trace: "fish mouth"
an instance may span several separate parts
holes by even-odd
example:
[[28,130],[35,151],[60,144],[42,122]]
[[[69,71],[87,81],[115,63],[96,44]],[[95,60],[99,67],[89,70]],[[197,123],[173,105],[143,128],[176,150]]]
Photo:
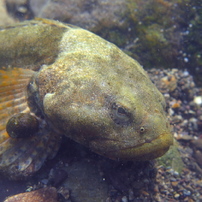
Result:
[[[95,149],[93,149],[95,152],[114,160],[135,160],[140,161],[151,160],[161,156],[165,154],[173,143],[173,137],[171,133],[162,133],[156,138],[152,140],[147,141],[144,143],[138,145],[126,147],[123,147],[118,149],[114,149],[110,150],[111,149],[106,149],[104,153],[99,151],[95,151]],[[104,139],[104,144],[108,145],[112,145],[112,143],[116,144],[117,141],[113,140],[109,140]]]

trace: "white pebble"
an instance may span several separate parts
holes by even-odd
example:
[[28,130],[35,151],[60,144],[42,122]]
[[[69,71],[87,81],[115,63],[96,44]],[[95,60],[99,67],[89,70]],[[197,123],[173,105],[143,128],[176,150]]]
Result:
[[189,72],[188,71],[184,71],[183,74],[185,77],[189,76]]
[[184,59],[184,63],[185,61],[186,63],[190,61],[189,60],[186,56]]
[[128,200],[126,196],[123,196],[121,201],[124,202],[128,202]]
[[194,103],[196,103],[198,105],[202,105],[202,96],[196,96],[194,99]]

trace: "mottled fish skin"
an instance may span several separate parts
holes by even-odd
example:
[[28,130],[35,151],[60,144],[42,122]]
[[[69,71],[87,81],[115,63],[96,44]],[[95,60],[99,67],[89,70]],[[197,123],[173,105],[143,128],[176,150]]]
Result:
[[[148,160],[156,158],[164,154],[169,148],[173,141],[169,123],[166,117],[165,111],[165,103],[164,98],[151,81],[146,73],[138,62],[128,56],[114,45],[110,43],[90,32],[83,29],[55,21],[43,19],[27,21],[0,30],[0,68],[6,68],[1,71],[8,71],[8,67],[27,68],[35,71],[26,86],[27,109],[45,123],[39,132],[49,139],[60,139],[60,135],[62,134],[77,142],[82,144],[99,154],[115,160]],[[8,134],[0,147],[3,152],[0,157],[0,168],[5,171],[5,168],[12,167],[13,163],[6,165],[2,162],[2,156],[6,157],[5,152],[11,154],[20,150],[12,141],[8,150],[4,147],[3,143],[9,139]],[[33,155],[31,164],[33,168],[39,156],[33,156],[35,149],[30,150],[25,158],[17,157],[17,163],[14,165],[23,165],[23,162],[29,159],[29,153],[32,157]],[[41,146],[41,148],[45,153],[47,144],[41,144],[42,140],[47,139],[37,135],[22,141],[25,148],[27,144],[35,138]],[[18,166],[13,175],[20,175],[21,171]],[[0,81],[4,79],[3,72],[0,76]],[[35,172],[38,168],[32,169],[29,173]],[[0,82],[0,93],[3,88]],[[43,158],[48,158],[48,154]],[[10,173],[13,169],[8,169]],[[48,153],[51,154],[50,148]]]

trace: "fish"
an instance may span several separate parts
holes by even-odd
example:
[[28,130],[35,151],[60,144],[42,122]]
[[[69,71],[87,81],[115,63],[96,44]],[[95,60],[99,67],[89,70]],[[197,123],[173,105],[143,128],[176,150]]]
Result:
[[0,171],[11,178],[21,178],[31,176],[41,168],[46,160],[54,157],[60,147],[62,137],[65,136],[78,143],[83,145],[92,151],[100,155],[116,161],[135,161],[155,159],[165,154],[173,143],[173,137],[170,124],[165,112],[166,106],[164,97],[150,80],[146,72],[138,62],[126,54],[115,45],[84,29],[57,21],[41,18],[26,21],[0,28]]

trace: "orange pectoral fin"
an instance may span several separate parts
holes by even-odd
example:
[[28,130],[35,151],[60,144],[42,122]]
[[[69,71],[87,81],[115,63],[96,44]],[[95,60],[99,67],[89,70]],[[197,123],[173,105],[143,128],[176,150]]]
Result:
[[26,88],[31,77],[34,73],[33,71],[27,69],[15,68],[1,68],[0,71],[0,144],[9,138],[5,130],[7,121],[11,118],[14,114],[26,111],[28,108],[26,98]]
[[0,171],[7,175],[11,178],[15,179],[31,175],[40,169],[46,159],[54,157],[58,150],[60,145],[60,135],[51,130],[45,125],[36,132],[31,136],[27,136],[24,138],[14,138],[10,137],[6,131],[6,126],[9,119],[15,115],[19,113],[29,113],[30,111],[27,102],[27,96],[26,90],[30,80],[34,72],[30,70],[17,68],[8,68],[6,69],[0,68]]

